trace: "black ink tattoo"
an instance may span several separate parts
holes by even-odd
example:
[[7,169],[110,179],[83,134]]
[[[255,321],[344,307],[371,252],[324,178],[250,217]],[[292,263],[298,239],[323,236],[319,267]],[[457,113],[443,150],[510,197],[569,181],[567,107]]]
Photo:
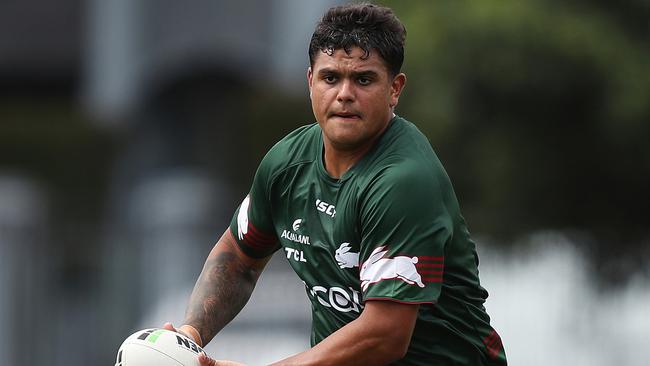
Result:
[[261,271],[249,267],[241,263],[233,252],[221,252],[214,258],[207,260],[193,290],[186,313],[185,322],[194,326],[200,333],[205,345],[226,325],[235,317],[244,306],[250,297]]

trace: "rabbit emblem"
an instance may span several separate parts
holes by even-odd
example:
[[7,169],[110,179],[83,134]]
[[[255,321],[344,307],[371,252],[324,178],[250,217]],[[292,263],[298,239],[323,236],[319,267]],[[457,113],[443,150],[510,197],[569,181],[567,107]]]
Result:
[[250,203],[250,197],[248,194],[241,204],[237,218],[238,228],[238,236],[241,241],[248,231],[248,211]]
[[350,252],[351,249],[350,244],[346,242],[341,244],[339,248],[335,252],[335,258],[340,268],[353,268],[359,266],[359,253]]
[[392,258],[384,258],[387,252],[384,245],[374,249],[369,258],[363,264],[360,271],[361,287],[364,292],[370,284],[376,283],[386,279],[399,279],[411,285],[417,284],[421,288],[425,287],[415,265],[418,261],[418,257],[399,256]]

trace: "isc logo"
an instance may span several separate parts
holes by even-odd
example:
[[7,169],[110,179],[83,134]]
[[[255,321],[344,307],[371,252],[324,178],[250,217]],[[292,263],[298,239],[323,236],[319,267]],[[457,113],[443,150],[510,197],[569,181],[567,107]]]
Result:
[[328,203],[320,200],[321,199],[317,199],[316,202],[316,206],[317,210],[326,214],[332,217],[332,218],[336,215],[336,211],[335,206]]

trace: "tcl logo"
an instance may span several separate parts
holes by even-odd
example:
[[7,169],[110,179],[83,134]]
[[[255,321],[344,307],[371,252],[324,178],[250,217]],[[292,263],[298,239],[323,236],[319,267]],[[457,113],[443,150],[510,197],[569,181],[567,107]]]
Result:
[[336,214],[336,210],[335,206],[326,202],[322,201],[318,198],[316,201],[316,206],[317,210],[326,214],[332,217],[333,218]]
[[305,258],[304,253],[302,250],[293,249],[293,248],[286,247],[284,248],[287,253],[287,259],[293,259],[294,261],[301,262],[307,262]]

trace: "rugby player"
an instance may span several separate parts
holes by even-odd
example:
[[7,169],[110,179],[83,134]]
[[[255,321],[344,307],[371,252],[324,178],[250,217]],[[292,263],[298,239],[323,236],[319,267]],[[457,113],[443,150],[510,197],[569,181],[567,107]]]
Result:
[[[312,308],[311,348],[273,365],[507,365],[503,345],[484,307],[488,292],[479,283],[477,254],[449,179],[426,137],[410,122],[394,113],[407,78],[402,70],[406,29],[389,8],[364,3],[330,8],[317,25],[310,42],[307,78],[315,123],[298,128],[276,144],[263,159],[255,175],[251,189],[234,215],[231,224],[209,254],[190,299],[184,322],[178,329],[167,323],[164,327],[184,333],[204,347],[245,305],[261,272],[275,251],[281,251],[305,285]],[[201,354],[200,365],[239,365],[233,361],[217,361]]]

